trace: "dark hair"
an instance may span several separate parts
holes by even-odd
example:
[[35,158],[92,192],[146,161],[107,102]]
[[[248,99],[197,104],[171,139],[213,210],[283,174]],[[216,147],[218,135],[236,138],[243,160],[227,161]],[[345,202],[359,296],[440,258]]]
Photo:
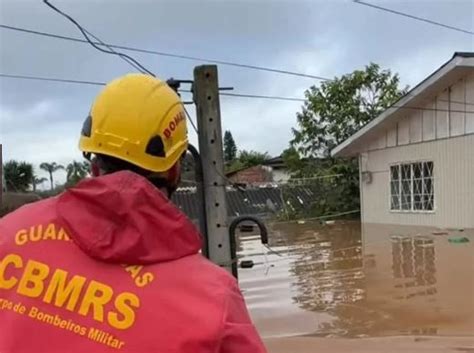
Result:
[[173,190],[176,186],[171,186],[169,181],[165,178],[157,173],[147,170],[126,161],[113,157],[101,154],[96,154],[94,158],[98,166],[105,174],[109,174],[121,171],[131,171],[144,177],[154,185],[158,188],[166,188],[169,192]]

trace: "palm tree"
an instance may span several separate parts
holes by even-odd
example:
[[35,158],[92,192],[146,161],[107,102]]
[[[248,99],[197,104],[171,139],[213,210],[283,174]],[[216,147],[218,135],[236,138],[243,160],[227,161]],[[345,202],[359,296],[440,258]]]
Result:
[[37,191],[36,190],[36,186],[43,183],[43,182],[47,181],[47,178],[43,177],[39,177],[35,175],[34,174],[32,180],[33,192]]
[[72,161],[74,162],[69,163],[66,168],[67,176],[67,184],[72,185],[74,185],[89,174],[89,166],[88,162],[82,162]]
[[53,190],[54,186],[53,181],[53,173],[64,168],[62,165],[55,163],[57,162],[48,163],[44,162],[40,164],[40,168],[44,170],[49,173],[50,179],[51,190]]
[[24,162],[19,162],[15,160],[12,160],[5,163],[3,167],[4,177],[5,182],[6,190],[16,192],[23,192],[27,191],[29,187],[32,180],[33,174],[33,167],[31,164]]

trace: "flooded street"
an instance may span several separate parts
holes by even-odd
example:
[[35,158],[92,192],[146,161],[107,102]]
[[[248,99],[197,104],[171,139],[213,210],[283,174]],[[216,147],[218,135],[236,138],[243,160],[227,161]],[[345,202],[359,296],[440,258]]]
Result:
[[[463,336],[467,338],[474,337],[474,230],[452,231],[433,234],[434,230],[426,228],[374,225],[364,225],[362,233],[360,222],[346,221],[328,225],[310,222],[304,224],[290,223],[277,223],[268,225],[270,248],[263,247],[256,233],[240,233],[239,252],[240,259],[253,260],[256,265],[251,269],[239,269],[239,280],[253,319],[262,336],[266,340],[285,337],[303,336],[333,338],[358,338],[400,336]],[[458,242],[465,237],[469,242]]]

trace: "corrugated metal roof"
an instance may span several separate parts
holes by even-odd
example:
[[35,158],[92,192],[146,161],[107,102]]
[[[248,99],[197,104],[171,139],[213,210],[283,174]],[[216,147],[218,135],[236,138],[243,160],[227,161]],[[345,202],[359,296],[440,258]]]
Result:
[[[334,198],[339,195],[339,191],[334,186],[345,176],[336,175],[330,178],[313,179],[283,184],[277,184],[261,186],[252,186],[244,190],[237,190],[230,187],[226,190],[228,216],[232,218],[243,215],[257,215],[263,217],[274,215],[282,215],[288,212],[292,214],[304,217],[309,216],[314,209],[314,205],[323,199]],[[196,188],[183,188],[173,194],[173,201],[190,219],[197,220],[199,213],[199,201]]]

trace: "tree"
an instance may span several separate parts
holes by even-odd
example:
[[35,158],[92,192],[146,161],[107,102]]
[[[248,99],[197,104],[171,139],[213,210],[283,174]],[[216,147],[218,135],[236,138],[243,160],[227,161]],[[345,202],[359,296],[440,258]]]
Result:
[[294,147],[290,147],[282,152],[282,157],[284,164],[285,162],[286,168],[290,171],[292,178],[303,178],[313,176],[314,172],[309,163],[301,157],[299,152]]
[[230,130],[226,130],[224,136],[224,158],[225,162],[229,163],[236,159],[237,153],[237,147]]
[[3,165],[3,169],[6,187],[6,190],[16,192],[24,192],[28,190],[33,178],[33,167],[31,164],[24,162],[19,162],[15,160],[12,160],[7,162]]
[[399,88],[399,76],[388,70],[381,70],[379,65],[371,63],[362,70],[358,70],[330,81],[324,82],[318,87],[312,86],[305,92],[306,100],[301,112],[297,113],[297,127],[292,130],[294,137],[290,144],[292,148],[286,152],[285,160],[292,174],[302,174],[306,177],[310,175],[338,175],[336,179],[329,178],[325,183],[338,190],[332,198],[318,200],[325,207],[318,207],[323,212],[333,212],[353,210],[359,208],[358,171],[358,165],[354,159],[333,159],[330,155],[330,151],[375,118],[386,109],[396,102],[408,90]]
[[263,153],[251,150],[249,151],[243,150],[239,152],[238,157],[234,159],[231,163],[227,165],[226,170],[228,172],[234,171],[239,169],[246,168],[263,164],[266,160],[270,158],[267,152]]
[[238,160],[243,166],[244,167],[249,167],[263,164],[266,160],[270,158],[270,157],[267,152],[263,153],[251,150],[249,151],[245,150],[241,150],[243,151],[240,151],[238,156]]
[[54,187],[53,178],[53,173],[57,172],[56,171],[64,169],[65,168],[61,165],[54,162],[50,163],[44,162],[40,164],[40,168],[44,170],[49,173],[49,176],[51,189],[52,191]]
[[67,180],[67,186],[72,186],[76,184],[81,180],[85,178],[89,174],[90,168],[89,163],[87,162],[83,162],[73,161],[66,166]]
[[47,178],[43,177],[39,177],[35,175],[33,175],[32,180],[33,192],[36,192],[36,186],[43,183],[43,182],[47,181]]
[[294,138],[290,143],[305,157],[329,157],[331,149],[344,141],[390,106],[402,96],[408,89],[399,89],[399,78],[398,74],[392,74],[390,70],[381,70],[379,65],[371,63],[362,70],[357,70],[352,73],[330,81],[323,82],[320,87],[312,86],[305,92],[306,98],[302,111],[297,114],[297,120],[298,128],[293,129]]

